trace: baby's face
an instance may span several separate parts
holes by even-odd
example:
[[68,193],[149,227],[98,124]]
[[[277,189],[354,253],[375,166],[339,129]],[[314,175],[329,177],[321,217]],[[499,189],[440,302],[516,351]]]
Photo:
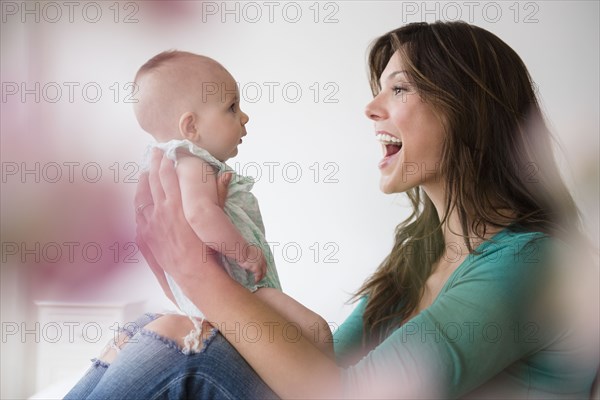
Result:
[[194,140],[195,144],[209,151],[214,157],[223,162],[238,154],[237,146],[242,143],[242,137],[246,135],[245,125],[249,120],[248,115],[241,111],[238,87],[232,76],[224,68],[212,72],[210,81],[202,80],[202,90],[195,96],[194,105],[197,118],[195,127],[198,131],[198,139]]
[[139,100],[133,107],[141,127],[148,132],[160,143],[175,139],[187,139],[210,152],[217,159],[224,161],[237,155],[237,147],[241,142],[241,138],[246,135],[245,125],[249,120],[248,116],[240,110],[238,89],[235,80],[222,66],[215,61],[206,57],[197,56],[180,58],[138,78]]

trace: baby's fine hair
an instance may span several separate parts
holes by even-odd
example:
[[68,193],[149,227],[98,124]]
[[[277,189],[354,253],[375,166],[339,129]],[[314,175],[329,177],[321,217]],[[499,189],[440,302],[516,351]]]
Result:
[[140,77],[150,72],[155,71],[173,61],[178,60],[184,58],[192,57],[202,59],[206,61],[211,61],[216,63],[216,61],[208,57],[190,52],[173,49],[159,53],[151,58],[145,63],[140,67],[135,76],[134,82],[137,83]]

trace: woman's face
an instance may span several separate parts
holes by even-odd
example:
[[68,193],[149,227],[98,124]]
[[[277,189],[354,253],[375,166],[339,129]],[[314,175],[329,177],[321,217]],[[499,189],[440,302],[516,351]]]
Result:
[[365,111],[368,118],[374,121],[376,138],[381,142],[384,156],[378,165],[381,172],[380,188],[385,193],[394,193],[403,192],[418,186],[426,187],[441,184],[440,165],[443,143],[445,135],[441,120],[434,112],[432,106],[422,100],[414,85],[410,83],[405,73],[400,55],[397,51],[391,58],[380,77],[381,90],[367,106]]

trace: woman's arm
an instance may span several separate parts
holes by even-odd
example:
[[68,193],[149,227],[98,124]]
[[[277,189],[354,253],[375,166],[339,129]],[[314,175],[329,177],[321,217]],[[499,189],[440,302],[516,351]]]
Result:
[[334,362],[296,331],[291,323],[256,296],[230,278],[208,253],[204,245],[187,222],[182,209],[178,180],[172,162],[155,150],[152,157],[148,186],[140,185],[137,197],[139,203],[153,203],[154,207],[147,207],[137,215],[138,227],[138,237],[152,254],[158,264],[176,280],[184,292],[204,313],[272,389],[283,398],[341,397],[341,372]]
[[253,294],[260,297],[261,300],[287,320],[296,324],[296,326],[290,326],[287,328],[290,333],[295,333],[296,330],[300,330],[303,336],[330,358],[334,359],[333,339],[329,325],[323,318],[280,290],[272,288],[261,288]]

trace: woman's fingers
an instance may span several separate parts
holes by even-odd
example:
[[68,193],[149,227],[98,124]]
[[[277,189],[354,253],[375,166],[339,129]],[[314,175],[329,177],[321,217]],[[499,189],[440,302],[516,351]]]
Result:
[[228,187],[232,177],[232,173],[228,172],[228,173],[221,174],[217,180],[217,191],[218,203],[221,208],[224,208],[225,203],[227,196],[228,191]]
[[170,201],[177,204],[181,204],[181,195],[179,183],[177,175],[175,169],[173,161],[169,159],[164,155],[160,164],[159,174],[162,194]]
[[142,235],[138,233],[136,240],[137,245],[152,271],[156,277],[161,287],[166,295],[170,300],[176,304],[174,297],[166,278],[164,271],[158,263],[156,259],[148,247]]
[[149,174],[149,183],[152,200],[152,203],[157,204],[162,203],[165,199],[165,193],[162,187],[159,169],[161,168],[163,156],[163,152],[155,148],[152,152],[151,156]]
[[152,201],[152,196],[150,191],[149,180],[148,172],[143,172],[139,177],[136,192],[134,199],[134,205],[144,204]]
[[136,193],[134,199],[134,204],[136,215],[142,215],[145,208],[153,204],[153,201],[149,183],[149,179],[148,172],[143,172],[140,176],[138,180],[138,184],[136,189]]

